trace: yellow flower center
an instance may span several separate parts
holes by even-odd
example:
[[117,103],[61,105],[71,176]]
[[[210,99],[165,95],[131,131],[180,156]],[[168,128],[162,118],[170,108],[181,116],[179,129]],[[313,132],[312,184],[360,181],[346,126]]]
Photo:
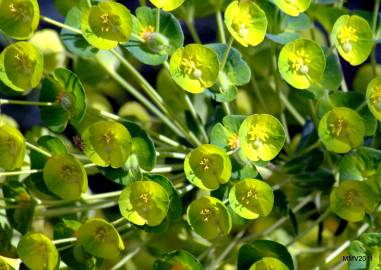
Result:
[[209,170],[210,166],[210,162],[211,163],[209,159],[207,158],[203,158],[200,162],[199,164],[201,165],[204,171],[205,171]]
[[104,32],[109,32],[110,30],[110,15],[109,13],[105,13],[100,16],[102,26],[101,27],[101,31]]
[[147,204],[151,199],[152,195],[149,193],[148,192],[140,194],[139,198],[143,203]]
[[371,103],[375,106],[377,110],[381,110],[381,84],[380,86],[376,86],[373,90],[373,92],[370,98]]
[[29,75],[30,75],[33,73],[34,65],[35,67],[35,62],[30,60],[28,56],[24,53],[23,52],[19,52],[13,57],[15,58],[17,63],[16,66],[17,71],[24,74]]
[[344,26],[339,32],[337,37],[343,49],[346,53],[349,53],[352,49],[352,44],[353,42],[357,42],[359,38],[358,37],[356,33],[357,31],[358,30],[354,28],[349,26]]
[[183,58],[181,62],[181,68],[185,74],[187,74],[189,77],[200,80],[200,81],[203,85],[202,78],[202,69],[201,71],[202,64],[197,59],[195,56],[187,56]]
[[145,27],[139,34],[140,37],[145,41],[147,41],[152,33],[156,30],[155,29],[153,26],[149,25]]
[[100,228],[96,231],[94,238],[97,240],[98,240],[102,239],[105,235],[106,233],[106,230],[102,227]]
[[231,150],[237,149],[239,146],[239,139],[238,135],[234,133],[234,134],[231,135],[228,140],[228,145]]
[[255,148],[257,148],[261,147],[264,142],[269,138],[269,130],[265,126],[260,124],[255,124],[257,125],[253,125],[248,133],[249,137],[249,140],[253,143]]
[[251,201],[253,198],[256,199],[258,198],[258,195],[255,189],[250,188],[246,193],[245,195],[241,197],[241,202],[242,200],[243,204],[246,204],[247,205],[251,203]]
[[30,20],[30,9],[29,11],[28,6],[22,3],[13,3],[9,4],[9,10],[11,13],[14,19],[19,20],[27,21]]
[[339,118],[333,123],[329,124],[329,130],[331,134],[337,137],[342,136],[344,132],[347,125],[343,118]]
[[292,55],[291,56],[289,60],[290,60],[290,70],[293,72],[298,72],[302,74],[307,74],[309,71],[308,63],[309,65],[311,62],[311,60],[310,55],[305,52],[305,50],[301,49],[299,49]]
[[214,210],[210,208],[203,208],[200,212],[201,217],[202,215],[203,220],[205,223],[208,222],[210,217],[214,214]]
[[72,178],[71,177],[74,173],[75,175],[76,170],[74,166],[68,165],[64,165],[61,170],[60,178],[63,180],[67,180]]
[[235,18],[233,20],[232,26],[235,31],[238,32],[239,36],[243,38],[245,38],[249,33],[249,26],[253,23],[252,20],[252,16],[247,12],[239,12]]
[[353,206],[355,204],[354,197],[355,195],[356,197],[357,193],[356,191],[347,191],[345,194],[345,199],[344,197],[347,206]]

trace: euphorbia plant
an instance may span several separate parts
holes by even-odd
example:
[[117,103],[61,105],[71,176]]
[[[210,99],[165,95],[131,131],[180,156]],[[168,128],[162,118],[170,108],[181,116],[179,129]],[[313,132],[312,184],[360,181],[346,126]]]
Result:
[[[377,60],[377,45],[380,41],[379,12],[380,0],[375,0],[371,11],[353,9],[357,1],[253,0],[140,0],[138,8],[127,1],[85,0],[55,0],[54,5],[64,18],[60,21],[50,17],[36,0],[0,0],[0,220],[0,269],[59,269],[250,270],[339,269],[379,269],[381,248],[380,219],[381,171],[380,131],[377,124],[381,119],[381,76]],[[24,105],[39,112],[38,117],[31,113],[19,113]],[[206,31],[199,24],[201,18],[207,22]],[[352,76],[354,67],[359,75]]]

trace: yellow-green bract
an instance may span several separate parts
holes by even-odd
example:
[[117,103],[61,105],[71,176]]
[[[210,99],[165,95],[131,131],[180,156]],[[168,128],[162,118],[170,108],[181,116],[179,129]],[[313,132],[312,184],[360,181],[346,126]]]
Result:
[[58,268],[59,262],[59,255],[57,250],[55,246],[48,237],[40,233],[33,232],[29,232],[21,238],[18,244],[17,249],[17,253],[19,257],[23,262],[27,266],[32,270],[53,270]]
[[43,57],[39,50],[30,43],[22,41],[20,42],[14,43],[5,48],[0,55],[0,78],[4,84],[16,91],[25,91],[35,87],[39,84],[43,74]]
[[202,270],[204,269],[201,263],[190,253],[184,250],[177,250],[179,251],[174,251],[164,254],[158,259],[155,262],[153,266],[153,270]]
[[266,114],[254,114],[246,118],[241,125],[239,131],[239,137],[240,145],[245,155],[252,161],[260,161],[258,160],[269,161],[276,157],[283,147],[285,140],[285,132],[281,123],[274,116]]
[[367,21],[361,17],[354,15],[352,16],[348,15],[344,15],[338,18],[333,27],[331,34],[331,40],[338,50],[339,54],[347,61],[354,66],[359,65],[367,59],[371,52],[374,45],[372,31]]
[[309,7],[311,3],[311,0],[273,0],[274,3],[285,13],[291,16],[299,16],[299,14],[307,10]]
[[354,222],[361,221],[364,217],[365,213],[369,214],[373,211],[376,206],[378,202],[378,196],[373,190],[366,182],[362,181],[355,181],[349,180],[347,181],[343,181],[339,186],[334,188],[330,195],[330,207],[337,215],[346,220]]
[[255,46],[263,41],[266,33],[268,23],[265,12],[261,9],[258,5],[251,1],[234,1],[230,3],[225,12],[225,23],[229,31],[234,38],[242,45],[247,47],[248,45]]
[[13,170],[22,167],[26,152],[25,140],[23,136],[18,129],[8,125],[0,125],[0,168],[7,170]]
[[380,121],[381,121],[381,77],[376,77],[369,83],[367,88],[366,95],[366,99],[369,109],[375,117],[376,118]]
[[289,269],[283,262],[276,258],[272,257],[263,257],[262,259],[257,261],[251,266],[249,270],[266,270],[270,269],[279,270],[289,270]]
[[131,152],[131,148],[132,140],[129,131],[120,123],[113,121],[100,121],[90,125],[83,133],[82,137],[84,144],[84,152],[93,162],[99,166],[106,167],[110,166],[114,168],[118,168],[124,165]]
[[38,4],[37,0],[0,0],[0,31],[4,33],[7,36],[12,38],[21,40],[24,39],[28,39],[38,27],[40,18],[40,13]]
[[240,216],[247,219],[255,219],[261,217],[266,217],[271,211],[273,207],[274,201],[274,196],[272,188],[268,184],[263,181],[255,179],[243,179],[234,184],[229,193],[229,203],[234,212]]
[[230,232],[232,225],[232,220],[227,208],[221,201],[213,197],[206,196],[197,199],[191,202],[188,207],[187,212],[187,218],[190,225],[196,233],[205,238],[211,240],[222,234],[222,235],[226,235]]
[[345,153],[350,151],[350,150],[363,144],[363,141],[365,133],[365,129],[364,122],[361,116],[355,111],[351,109],[344,107],[337,107],[326,113],[320,121],[318,131],[320,140],[325,146],[329,150],[338,153]]
[[97,218],[93,218],[86,221],[79,229],[77,233],[78,237],[78,241],[81,246],[89,253],[94,256],[101,258],[108,259],[113,259],[118,257],[121,250],[124,250],[124,244],[118,232],[113,225],[102,219]]
[[70,154],[60,154],[52,157],[48,159],[43,170],[43,175],[44,181],[48,189],[53,193],[63,199],[70,200],[76,199],[80,198],[81,194],[87,191],[87,175],[82,163]]
[[127,42],[132,32],[132,20],[130,12],[127,7],[119,3],[107,1],[109,2],[100,2],[96,5],[85,9],[82,14],[81,26],[81,30],[86,40],[92,45],[97,48],[105,50],[115,48],[119,42]]
[[314,41],[306,39],[300,39],[287,43],[282,49],[279,56],[278,63],[279,72],[285,81],[297,89],[306,89],[315,84],[319,84],[323,76],[326,64],[326,61],[324,53],[320,46]]
[[219,63],[217,55],[213,50],[199,44],[191,44],[181,48],[177,49],[172,56],[170,60],[170,72],[173,79],[180,87],[189,92],[194,93],[201,93],[207,88],[213,86],[217,79],[219,71]]
[[199,146],[195,149],[188,153],[185,159],[184,164],[184,169],[186,177],[191,183],[198,187],[202,189],[209,190],[213,190],[218,189],[220,185],[228,182],[231,176],[232,165],[229,157],[223,149],[217,146],[209,144],[204,144]]
[[160,8],[166,11],[171,11],[177,8],[182,5],[185,0],[150,0],[150,2],[158,8]]
[[168,194],[164,187],[156,182],[149,180],[145,181],[139,181],[133,182],[125,187],[120,196],[119,201],[119,208],[122,215],[131,222],[141,226],[146,224],[149,226],[158,226],[166,218],[168,211],[170,202]]

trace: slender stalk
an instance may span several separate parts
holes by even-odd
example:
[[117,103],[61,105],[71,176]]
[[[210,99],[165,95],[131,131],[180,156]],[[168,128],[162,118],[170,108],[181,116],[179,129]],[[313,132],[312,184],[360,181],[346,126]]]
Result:
[[216,19],[218,30],[219,36],[221,43],[226,43],[226,37],[225,32],[224,25],[221,12],[220,10],[217,10],[215,16],[216,14]]
[[28,142],[26,142],[26,146],[31,149],[36,151],[45,156],[50,158],[51,157],[53,156],[48,152],[39,147],[36,146]]
[[144,241],[137,247],[131,252],[127,254],[117,263],[111,268],[111,270],[115,270],[122,269],[123,266],[131,259],[139,253],[144,246],[148,243],[149,239],[148,239]]
[[0,172],[0,177],[9,176],[23,175],[30,174],[38,173],[44,171],[41,169],[33,169],[31,170],[16,171],[4,172]]
[[58,104],[51,102],[44,102],[28,101],[16,100],[0,99],[0,105],[12,104],[13,105],[19,105],[36,106],[54,106]]
[[52,25],[54,25],[60,28],[66,29],[75,33],[82,35],[82,34],[81,30],[67,25],[58,21],[57,21],[45,16],[40,16],[40,20],[41,20],[48,23]]
[[157,167],[150,171],[144,171],[142,172],[151,173],[166,173],[178,171],[182,171],[184,169],[184,165],[182,164],[177,164],[175,165],[167,166]]
[[185,20],[185,24],[186,24],[189,31],[192,37],[195,42],[196,43],[201,44],[202,42],[195,27],[193,19],[191,20]]
[[234,42],[234,38],[231,36],[227,45],[228,46],[226,51],[225,51],[223,59],[220,66],[220,67],[221,72],[224,68],[228,59],[230,52],[232,48],[232,46]]
[[[373,36],[375,37],[377,33],[377,28],[378,16],[380,5],[381,0],[375,0],[374,8],[373,13],[372,24],[372,28]],[[371,63],[372,67],[373,75],[375,78],[377,75],[377,69],[376,50],[376,46],[378,45],[375,45],[372,51],[371,59]]]
[[286,96],[281,92],[280,91],[279,96],[280,98],[283,103],[287,109],[291,114],[297,121],[301,126],[304,126],[306,121],[304,118],[296,109],[288,100]]
[[223,102],[222,105],[223,110],[224,110],[226,115],[231,115],[232,113],[229,102]]
[[209,139],[205,129],[201,122],[199,117],[196,111],[190,98],[187,94],[184,94],[186,103],[188,108],[189,109],[192,116],[203,138],[204,143],[208,143]]
[[157,8],[156,11],[156,32],[160,32],[160,8]]
[[179,159],[185,159],[186,155],[185,153],[168,152],[158,152],[156,153],[157,157],[162,157],[160,158],[167,157]]
[[72,238],[67,238],[54,240],[52,241],[54,245],[55,244],[56,245],[64,243],[69,243],[77,241],[77,238],[75,237],[70,237]]

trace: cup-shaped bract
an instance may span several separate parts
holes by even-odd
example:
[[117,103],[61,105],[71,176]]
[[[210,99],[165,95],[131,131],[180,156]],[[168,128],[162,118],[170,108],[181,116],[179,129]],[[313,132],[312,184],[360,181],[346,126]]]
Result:
[[189,205],[187,209],[187,219],[190,225],[195,232],[201,236],[206,239],[211,240],[215,239],[218,235],[226,235],[230,232],[232,225],[232,219],[230,214],[228,210],[224,204],[219,200],[213,197],[205,196],[192,201]]
[[368,84],[366,94],[366,99],[368,106],[369,109],[377,120],[381,121],[381,78],[380,76],[375,78]]
[[285,132],[283,127],[279,120],[273,116],[268,114],[254,114],[246,118],[241,125],[239,131],[239,137],[240,145],[245,155],[252,161],[260,161],[258,160],[269,161],[276,157],[283,147],[285,142]]
[[326,59],[323,51],[319,44],[314,41],[306,39],[297,39],[286,44],[282,49],[279,55],[278,64],[279,71],[283,79],[292,86],[298,89],[306,89],[315,84],[319,84],[323,77],[326,65]]
[[147,225],[153,227],[160,225],[166,217],[169,209],[170,201],[169,195],[163,186],[154,181],[148,180],[142,181],[135,181],[125,187],[120,196],[119,201],[119,208],[121,213],[126,219],[135,224],[140,226]]
[[0,256],[0,270],[13,270],[13,268],[11,268],[9,264]]
[[16,39],[28,39],[38,27],[40,18],[40,13],[39,6],[37,0],[0,0],[0,31],[4,33],[7,36]]
[[377,205],[378,201],[378,197],[374,190],[364,181],[358,181],[348,180],[343,182],[338,186],[333,189],[330,195],[330,207],[332,211],[342,218],[348,221],[354,222],[361,221],[364,217],[365,213],[371,213]]
[[272,257],[263,257],[262,259],[257,261],[251,266],[249,270],[266,270],[270,269],[279,270],[289,270],[289,268],[280,260],[276,258]]
[[202,270],[204,269],[201,263],[190,253],[184,250],[177,250],[179,251],[174,251],[164,254],[158,259],[155,262],[153,266],[153,270],[177,270],[175,269],[182,270]]
[[86,40],[93,46],[100,49],[106,50],[114,48],[121,42],[127,42],[132,32],[132,18],[129,9],[123,5],[115,2],[108,1],[106,2],[100,2],[96,5],[89,7],[82,12],[81,30]]
[[32,270],[54,270],[58,268],[59,262],[59,255],[57,250],[55,246],[50,239],[43,234],[34,232],[30,232],[21,237],[17,247],[17,254],[24,264]]
[[155,6],[160,9],[162,9],[166,11],[171,11],[179,7],[183,4],[185,0],[150,0],[151,3]]
[[343,15],[337,19],[333,27],[331,34],[331,38],[332,42],[336,47],[340,55],[349,63],[354,66],[362,64],[366,60],[370,54],[374,45],[372,32],[371,28],[366,20],[359,16],[355,15]]
[[82,163],[78,160],[71,154],[63,154],[59,155],[56,155],[48,159],[48,160],[45,164],[43,171],[43,175],[44,181],[49,191],[50,191],[61,198],[67,200],[71,200],[80,198],[81,194],[87,191],[87,175]]
[[26,145],[25,140],[23,136],[18,129],[8,125],[0,125],[0,168],[7,170],[13,170],[19,168],[21,168],[25,157],[26,151]]
[[248,179],[241,180],[234,184],[229,193],[229,204],[235,213],[244,218],[249,219],[255,219],[261,217],[266,217],[272,210],[274,203],[274,196],[272,188],[268,184],[261,180],[253,179]]
[[24,91],[35,87],[39,84],[43,74],[43,57],[37,48],[30,43],[22,41],[20,42],[14,43],[5,48],[0,55],[0,78],[4,84],[16,91]]
[[231,162],[229,157],[225,151],[221,148],[217,146],[210,144],[202,144],[188,153],[185,159],[184,164],[184,171],[187,179],[194,185],[201,189],[208,190],[214,190],[218,189],[221,184],[225,184],[230,180],[232,168]]
[[97,165],[103,167],[111,166],[113,168],[119,168],[125,164],[131,152],[132,139],[129,132],[125,126],[115,121],[100,121],[90,125],[82,134],[82,138],[84,146],[84,151],[91,161],[92,161]]
[[78,242],[85,250],[87,252],[94,256],[101,258],[108,259],[113,259],[118,257],[121,250],[124,250],[124,244],[118,232],[113,225],[102,219],[98,218],[93,218],[88,220],[83,224],[82,224],[77,233],[78,237]]
[[267,18],[265,13],[258,5],[251,1],[234,1],[230,3],[225,12],[225,23],[231,35],[242,45],[246,47],[250,45],[251,46],[255,46],[263,41],[266,33],[268,23]]
[[329,151],[340,153],[347,153],[352,149],[357,147],[363,144],[365,133],[365,127],[363,118],[355,111],[351,109],[344,107],[338,107],[334,108],[323,116],[319,123],[318,131],[319,137],[321,141]]
[[277,6],[285,13],[291,16],[299,16],[299,14],[307,10],[309,7],[311,3],[311,0],[273,0],[276,6]]
[[170,60],[170,73],[175,82],[183,89],[192,93],[201,93],[207,88],[212,86],[216,82],[219,71],[219,61],[216,53],[211,49],[199,44],[191,44],[181,48],[177,49],[172,56]]

